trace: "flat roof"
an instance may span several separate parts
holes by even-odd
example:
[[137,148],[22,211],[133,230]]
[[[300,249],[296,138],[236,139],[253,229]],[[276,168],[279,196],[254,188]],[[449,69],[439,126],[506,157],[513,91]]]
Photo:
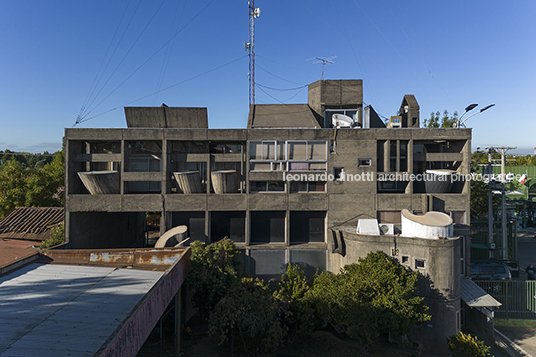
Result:
[[[137,352],[184,280],[184,264],[179,264],[182,256],[188,250],[183,248],[167,248],[159,251],[154,249],[95,251],[66,251],[48,252],[51,257],[45,257],[0,278],[0,356],[80,356],[113,355],[113,351],[123,348]],[[143,264],[125,264],[126,258],[136,256],[136,251],[152,257]],[[170,273],[175,267],[181,279]],[[55,264],[54,258],[59,261],[71,263]],[[166,278],[178,281],[173,285]],[[144,329],[144,333],[131,332]],[[152,309],[150,314],[148,319],[147,309]],[[153,310],[158,305],[159,311]]]

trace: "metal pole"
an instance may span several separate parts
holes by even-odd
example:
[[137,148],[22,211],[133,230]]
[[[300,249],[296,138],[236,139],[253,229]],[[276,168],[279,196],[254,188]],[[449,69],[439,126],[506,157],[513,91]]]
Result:
[[503,242],[502,259],[504,260],[508,259],[508,244],[507,240],[506,219],[506,190],[505,183],[506,185],[505,166],[505,151],[503,147],[501,150],[501,171],[502,193],[502,220],[501,224],[502,228],[502,244]]
[[488,183],[488,239],[489,259],[493,258],[493,252],[491,249],[493,242],[493,206],[492,187],[492,183],[491,179],[492,175],[492,166],[491,151],[488,150],[488,178],[489,176]]

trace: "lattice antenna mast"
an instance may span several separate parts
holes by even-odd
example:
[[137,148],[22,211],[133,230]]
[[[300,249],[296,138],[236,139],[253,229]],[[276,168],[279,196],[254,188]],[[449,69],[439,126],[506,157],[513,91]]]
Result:
[[255,19],[259,17],[260,13],[260,8],[255,8],[254,4],[254,0],[248,1],[249,13],[249,42],[245,42],[244,46],[245,50],[249,51],[249,71],[248,75],[249,79],[249,105],[255,105],[255,33],[254,35],[255,27]]

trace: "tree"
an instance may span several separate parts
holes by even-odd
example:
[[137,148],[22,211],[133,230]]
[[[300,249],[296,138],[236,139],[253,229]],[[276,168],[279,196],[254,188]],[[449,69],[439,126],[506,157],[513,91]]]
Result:
[[63,206],[62,194],[64,186],[64,159],[63,152],[57,152],[54,155],[51,163],[47,164],[41,169],[29,168],[31,173],[28,178],[26,184],[27,188],[25,205],[31,207],[48,207]]
[[2,219],[17,207],[23,207],[26,203],[26,184],[29,173],[20,162],[13,160],[8,160],[2,167],[0,174],[0,219]]
[[192,253],[191,258],[192,265],[188,272],[188,276],[186,282],[186,286],[194,290],[194,294],[192,300],[194,307],[200,309],[203,314],[212,311],[218,302],[224,297],[228,290],[239,278],[240,263],[239,258],[240,252],[231,240],[227,238],[214,243],[207,245],[198,241],[193,242],[191,246]]
[[[470,210],[471,220],[483,220],[488,213],[489,203],[489,184],[486,183],[480,180],[471,180],[470,185],[471,185],[470,200]],[[492,204],[493,212],[501,205],[501,201],[500,197],[496,195],[492,195]]]
[[247,344],[254,344],[256,349],[261,346],[265,351],[273,350],[282,344],[286,331],[278,316],[277,302],[268,289],[268,285],[258,278],[245,277],[240,280],[234,280],[224,296],[216,305],[210,316],[210,327],[209,331],[211,334],[220,333],[220,344],[229,339],[232,351],[234,346],[235,334],[238,333],[243,344],[246,353],[248,349]]
[[285,324],[288,328],[289,338],[293,338],[297,336],[298,331],[312,332],[317,322],[315,314],[314,308],[305,297],[311,287],[311,283],[307,279],[304,270],[297,264],[288,263],[285,274],[283,274],[276,290],[273,294],[278,301],[282,312],[281,317]]
[[[440,113],[438,110],[436,113],[432,112],[429,118],[424,120],[424,128],[452,128],[458,119],[458,114],[455,110],[451,117],[446,109],[443,113],[443,117],[440,118]],[[440,121],[441,118],[441,123]]]
[[51,163],[47,164],[41,168],[29,167],[12,157],[1,166],[0,175],[0,219],[2,219],[13,210],[17,207],[59,207],[63,206],[62,192],[64,191],[64,156],[62,151],[55,154]]
[[429,320],[431,316],[426,313],[428,307],[423,304],[424,298],[416,295],[414,291],[416,281],[419,273],[405,268],[395,259],[379,251],[374,253],[370,253],[364,258],[359,259],[359,263],[345,266],[337,275],[328,272],[324,272],[317,276],[313,286],[307,296],[317,308],[318,314],[328,322],[346,327],[346,333],[352,338],[361,340],[366,346],[370,346],[380,334],[390,332],[397,337],[409,332],[414,325]]

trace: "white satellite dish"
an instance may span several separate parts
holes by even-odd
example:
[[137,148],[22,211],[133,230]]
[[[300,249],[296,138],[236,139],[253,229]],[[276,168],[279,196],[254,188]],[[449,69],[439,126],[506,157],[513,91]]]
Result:
[[346,115],[342,114],[333,114],[332,117],[332,123],[333,127],[338,128],[353,128],[357,126],[357,121]]

